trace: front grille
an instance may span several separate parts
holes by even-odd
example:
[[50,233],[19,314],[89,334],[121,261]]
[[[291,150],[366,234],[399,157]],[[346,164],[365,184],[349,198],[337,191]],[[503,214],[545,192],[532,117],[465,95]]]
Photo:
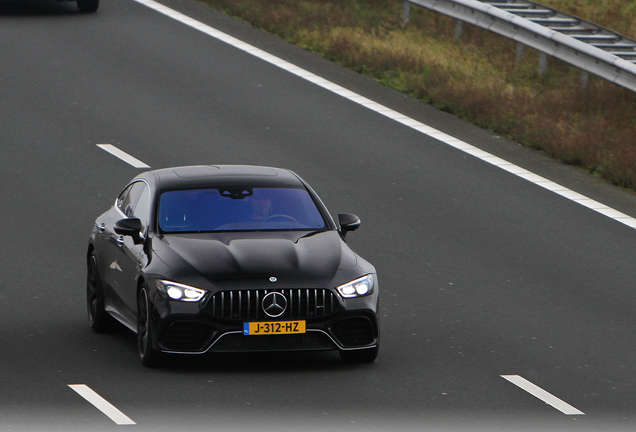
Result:
[[326,316],[335,312],[339,307],[339,303],[335,294],[326,289],[283,289],[279,290],[237,290],[217,292],[210,300],[208,304],[208,312],[216,318],[241,320],[252,319],[266,319],[270,317],[265,314],[262,307],[262,300],[267,293],[278,292],[284,295],[287,300],[287,307],[284,313],[275,319],[303,319]]

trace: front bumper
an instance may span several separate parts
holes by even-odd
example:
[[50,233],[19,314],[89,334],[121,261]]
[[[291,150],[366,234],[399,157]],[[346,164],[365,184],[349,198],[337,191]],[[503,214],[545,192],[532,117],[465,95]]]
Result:
[[[263,295],[258,290],[225,292],[223,296],[219,293],[208,296],[198,303],[187,303],[169,300],[158,291],[154,291],[152,312],[158,349],[164,352],[186,354],[203,354],[209,352],[228,352],[353,350],[376,347],[379,339],[378,304],[377,290],[373,295],[352,299],[344,299],[331,290],[304,289],[300,290],[280,290],[295,306],[288,309],[285,314],[275,318],[265,316],[260,309],[259,302]],[[245,322],[271,322],[303,319],[306,324],[306,332],[298,334],[245,335],[243,330]]]

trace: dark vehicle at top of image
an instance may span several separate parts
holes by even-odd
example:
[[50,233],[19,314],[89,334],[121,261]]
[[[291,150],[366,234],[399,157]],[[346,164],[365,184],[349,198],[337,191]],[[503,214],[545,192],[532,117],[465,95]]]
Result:
[[228,352],[338,350],[342,359],[351,362],[371,362],[376,359],[379,347],[378,282],[375,268],[351,250],[344,240],[345,234],[358,228],[360,220],[353,214],[339,214],[337,226],[318,197],[305,181],[291,171],[269,167],[220,165],[181,167],[149,171],[135,177],[121,193],[112,207],[96,220],[87,251],[87,303],[90,326],[97,332],[106,332],[121,323],[136,333],[141,361],[146,366],[155,366],[166,353],[189,354]]
[[[98,9],[100,0],[54,0],[49,3],[62,2],[66,2],[75,1],[78,9],[80,12],[89,13],[96,12]],[[31,5],[35,4],[39,5],[47,2],[47,0],[0,0],[0,6],[4,8],[10,5],[23,5],[21,4]]]

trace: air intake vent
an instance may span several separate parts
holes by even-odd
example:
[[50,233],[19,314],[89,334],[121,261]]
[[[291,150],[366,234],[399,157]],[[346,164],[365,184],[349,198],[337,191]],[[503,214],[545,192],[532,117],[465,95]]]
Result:
[[284,295],[287,301],[285,312],[278,319],[303,319],[326,316],[333,313],[340,307],[336,295],[327,289],[284,289],[280,290],[234,290],[215,293],[208,303],[208,312],[216,318],[244,320],[251,319],[265,319],[269,318],[262,309],[262,300],[268,293],[278,292]]
[[203,350],[208,345],[214,334],[214,329],[204,323],[188,321],[179,321],[171,324],[166,333],[163,343],[165,349],[173,351],[192,351],[194,352]]
[[345,347],[351,347],[369,345],[373,343],[375,338],[373,326],[370,320],[365,317],[352,317],[338,320],[331,329],[332,333],[341,345]]

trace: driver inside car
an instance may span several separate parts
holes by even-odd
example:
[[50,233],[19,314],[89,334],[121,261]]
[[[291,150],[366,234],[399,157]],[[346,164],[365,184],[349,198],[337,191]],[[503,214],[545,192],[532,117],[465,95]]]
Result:
[[260,221],[269,217],[272,213],[272,200],[266,193],[255,191],[253,196],[250,199],[250,205],[252,213],[251,216],[252,220],[256,221]]

